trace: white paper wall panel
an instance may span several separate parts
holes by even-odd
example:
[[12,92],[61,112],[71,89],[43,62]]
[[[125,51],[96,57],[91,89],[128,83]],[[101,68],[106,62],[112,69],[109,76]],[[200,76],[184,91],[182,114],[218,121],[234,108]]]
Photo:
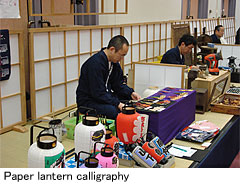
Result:
[[101,30],[97,29],[98,30],[92,30],[92,51],[99,51],[101,48]]
[[140,35],[140,39],[141,37],[140,42],[146,42],[146,32],[147,34],[146,29],[146,25],[141,25],[140,28],[140,32],[141,30]]
[[167,26],[167,38],[171,38],[171,23],[168,23]]
[[165,27],[166,25],[165,24],[161,24],[161,39],[164,39],[165,37]]
[[104,0],[104,13],[110,13],[114,12],[114,1]]
[[90,56],[90,54],[83,54],[85,55],[81,55],[80,58],[80,69],[82,66]]
[[133,26],[132,29],[132,33],[133,31],[132,35],[133,39],[132,37],[132,42],[133,44],[138,43],[139,43],[139,26]]
[[51,40],[51,57],[53,58],[57,57],[61,57],[64,56],[64,32],[51,32],[50,36]]
[[48,33],[37,33],[35,34],[34,35],[34,61],[46,59],[50,58],[49,57],[49,50],[48,37]]
[[240,59],[240,46],[233,46],[232,50],[233,48],[233,56],[237,57],[237,59]]
[[153,25],[148,25],[148,41],[153,41],[153,34],[154,36],[153,29]]
[[10,35],[10,44],[11,64],[14,64],[19,63],[19,50],[18,35],[16,34],[12,35]]
[[236,59],[236,61],[235,62],[238,68],[240,67],[240,59]]
[[[222,45],[215,45],[215,48],[217,48],[217,52],[220,52],[218,51],[222,50]],[[223,55],[223,57],[224,57],[224,56]]]
[[20,74],[19,67],[18,65],[16,66],[12,66],[11,69],[11,75],[9,79],[9,80],[2,81],[0,82],[1,84],[1,96],[6,96],[18,93],[20,93]]
[[182,68],[178,67],[166,67],[165,78],[165,86],[168,87],[166,86],[172,87],[181,88],[182,72]]
[[124,64],[128,64],[131,63],[131,50],[132,46],[129,46],[129,49],[127,54],[124,58]]
[[154,46],[154,56],[159,56],[160,55],[159,50],[159,41],[155,41]]
[[152,58],[153,56],[153,42],[149,42],[151,43],[148,43],[148,58]]
[[125,38],[129,41],[130,44],[131,42],[131,27],[124,27],[124,34]]
[[49,80],[50,82],[49,75],[49,61],[45,61],[43,62],[39,62],[34,64],[35,74],[35,89],[39,89],[40,88],[49,86]]
[[90,50],[90,30],[81,30],[80,33],[80,53],[89,52]]
[[133,54],[132,61],[134,62],[138,62],[139,60],[139,45],[133,45],[132,48],[132,56]]
[[78,31],[70,31],[66,32],[66,55],[71,55],[78,54]]
[[107,47],[109,40],[110,42],[111,36],[111,29],[104,29],[103,32],[103,47]]
[[14,125],[24,123],[26,120],[26,107],[24,95],[25,95],[25,83],[21,81],[21,80],[24,75],[24,68],[21,68],[21,65],[24,65],[24,61],[20,59],[24,59],[23,52],[22,48],[21,50],[19,49],[24,47],[22,41],[23,33],[20,31],[11,31],[15,33],[10,33],[9,37],[10,41],[11,67],[11,74],[9,79],[0,82],[0,133],[6,132],[11,129]]
[[176,87],[181,88],[182,80],[182,67],[177,67],[165,66],[155,65],[139,64],[135,64],[135,76],[134,87],[135,91],[141,95],[142,96],[145,89],[146,89],[150,86],[157,86],[161,89],[168,86],[171,87]]
[[131,65],[128,65],[124,67],[124,75],[128,74],[129,70],[130,68],[131,70]]
[[199,36],[200,34],[200,24],[198,20],[196,23],[196,26],[193,28],[197,27],[197,32]]
[[151,84],[153,86],[164,87],[165,83],[164,85],[165,79],[165,68],[164,68],[160,66],[149,66],[150,70],[149,68],[149,84]]
[[78,56],[73,56],[75,57],[68,57],[67,60],[67,81],[77,79],[78,77]]
[[51,61],[51,71],[52,81],[52,85],[64,82],[65,80],[65,74],[64,59],[60,58],[62,59],[56,59]]
[[2,107],[3,123],[3,127],[6,127],[12,124],[14,124],[22,121],[21,108],[21,96],[19,95],[15,96],[14,96],[4,99],[2,99]]
[[49,113],[50,111],[50,90],[48,89],[44,89],[46,90],[37,91],[36,94],[36,117],[39,117]]
[[[113,37],[117,35],[120,35],[120,28],[115,28],[111,29],[113,30]],[[110,39],[109,38],[109,40],[110,40]]]
[[140,60],[145,60],[146,58],[146,43],[142,44],[140,46],[140,56],[141,56]]
[[165,41],[163,39],[161,42],[161,52],[160,50],[161,54],[162,56],[167,50],[165,48]]
[[74,82],[67,83],[67,106],[69,106],[75,104],[76,104],[76,89],[78,85],[78,81],[74,81]]
[[157,24],[155,26],[155,40],[160,40],[160,36],[159,38],[160,34],[160,26],[161,25]]
[[189,22],[190,31],[191,35],[194,31],[193,28],[195,24],[194,22]]
[[149,66],[147,65],[141,65],[135,64],[135,84],[147,84],[149,81]]
[[[166,50],[167,52],[170,48],[171,50],[171,39],[168,39],[166,43]],[[174,45],[173,47],[175,47]]]
[[223,58],[227,58],[231,56],[232,56],[233,52],[232,54],[233,49],[232,51],[232,46],[222,46],[222,52]]
[[134,90],[141,96],[148,85],[149,83],[149,66],[145,66],[145,68],[143,65],[139,65],[135,64],[135,75]]
[[219,66],[229,67],[228,66],[229,59],[228,61],[228,59],[224,59],[219,61]]
[[[117,12],[125,12],[126,2],[125,0],[117,0]],[[110,0],[108,0],[108,1],[109,1]]]
[[56,111],[64,108],[65,106],[65,85],[58,85],[60,86],[56,86],[52,88],[52,101],[53,111]]

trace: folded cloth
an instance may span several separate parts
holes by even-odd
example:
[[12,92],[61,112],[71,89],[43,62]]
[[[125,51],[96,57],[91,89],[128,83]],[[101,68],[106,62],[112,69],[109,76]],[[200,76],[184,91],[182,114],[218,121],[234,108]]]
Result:
[[214,132],[208,132],[196,129],[189,128],[187,129],[186,130],[181,132],[181,136],[186,139],[189,140],[195,141],[197,142],[201,142],[201,143],[208,139],[213,137]]
[[204,120],[202,121],[195,122],[197,123],[193,125],[188,126],[190,127],[188,128],[196,129],[209,132],[214,132],[218,130],[220,130],[220,128],[216,125],[214,123],[207,121],[209,120]]

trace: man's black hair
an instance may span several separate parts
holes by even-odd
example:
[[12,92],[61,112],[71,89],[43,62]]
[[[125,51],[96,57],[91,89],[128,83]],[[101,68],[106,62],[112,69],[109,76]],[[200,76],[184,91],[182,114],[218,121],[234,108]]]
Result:
[[129,42],[128,41],[125,37],[121,35],[116,35],[118,36],[115,36],[110,40],[108,45],[107,48],[108,50],[110,47],[114,47],[115,48],[115,52],[119,51],[121,48],[122,50],[122,48],[125,43],[128,47],[129,46]]
[[217,25],[214,30],[214,34],[216,31],[220,31],[220,28],[224,26],[220,25]]
[[184,42],[186,46],[193,44],[195,47],[197,42],[196,39],[194,37],[188,34],[184,34],[180,39],[178,45],[179,47],[182,43],[183,42]]

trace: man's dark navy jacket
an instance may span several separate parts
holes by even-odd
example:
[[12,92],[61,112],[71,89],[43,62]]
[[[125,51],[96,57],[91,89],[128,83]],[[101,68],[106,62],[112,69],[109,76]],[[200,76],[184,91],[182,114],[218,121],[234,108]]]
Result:
[[217,43],[221,44],[221,42],[219,38],[218,39],[217,35],[213,34],[212,36],[211,34],[212,42],[213,43]]
[[176,47],[169,50],[164,54],[162,59],[161,62],[162,63],[173,64],[177,64],[184,65],[184,58],[183,54],[181,59],[180,54],[180,52],[178,46],[176,46]]
[[112,67],[112,71],[109,77],[108,82],[106,88],[106,84],[110,69],[109,68],[109,62],[106,55],[103,50],[104,48],[99,52],[92,56],[83,64],[81,68],[81,72],[78,86],[76,91],[77,97],[77,102],[78,106],[86,106],[90,103],[107,104],[112,105],[117,107],[120,102],[118,98],[120,96],[129,99],[131,98],[131,95],[134,90],[123,83],[123,72],[119,63],[115,63],[111,62]]

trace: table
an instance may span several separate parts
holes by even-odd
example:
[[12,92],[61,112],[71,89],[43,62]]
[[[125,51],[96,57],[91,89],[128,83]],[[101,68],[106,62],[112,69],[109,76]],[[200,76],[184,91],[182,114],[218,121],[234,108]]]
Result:
[[149,120],[148,131],[150,131],[157,135],[163,142],[165,144],[167,143],[174,138],[177,134],[179,132],[184,128],[192,123],[195,119],[196,94],[196,91],[192,90],[186,90],[178,88],[168,88],[168,87],[163,89],[157,93],[149,97],[149,98],[155,96],[160,92],[169,91],[168,93],[165,93],[166,97],[174,95],[176,93],[182,92],[186,92],[189,94],[185,97],[180,98],[182,99],[175,100],[175,103],[171,105],[164,110],[160,112],[149,112],[137,111],[141,113],[148,114],[149,116]]
[[[184,159],[192,163],[188,167],[192,168],[199,167],[229,167],[231,163],[239,151],[240,141],[239,132],[240,120],[239,116],[235,116],[227,114],[218,113],[212,112],[207,112],[204,114],[196,114],[196,121],[204,120],[208,120],[213,123],[217,125],[220,129],[220,134],[213,139],[205,141],[212,143],[209,147],[204,150],[204,148],[201,143],[192,142],[174,139],[169,142],[168,145],[172,143],[179,145],[190,147],[196,149],[205,151],[205,153],[200,161],[196,161],[188,159]],[[176,157],[176,164],[178,164],[178,160],[183,158]]]
[[[207,112],[204,114],[196,114],[196,121],[204,120],[206,119],[214,123],[219,126],[221,130],[219,135],[214,139],[207,141],[212,143],[206,150],[206,154],[203,158],[202,161],[198,162],[192,160],[175,157],[175,168],[179,168],[210,167],[229,167],[229,166],[238,152],[239,150],[239,132],[240,120],[239,116],[234,116],[227,114],[218,113],[212,112]],[[66,153],[66,161],[73,156],[74,149],[70,150],[69,149],[74,147],[73,140],[68,139],[64,135],[63,143],[67,152]],[[201,145],[201,143],[196,143],[192,142],[173,139],[167,145],[171,143],[191,147],[197,149],[203,150],[204,149]],[[119,168],[129,168],[128,166],[124,166],[120,165]],[[69,140],[71,143],[65,142]]]
[[193,162],[190,167],[207,168],[217,168],[215,167],[222,168],[228,168],[231,164],[235,157],[238,153],[240,148],[240,139],[239,135],[240,125],[240,117],[238,116],[234,116],[225,126],[221,131],[219,135],[212,141],[212,145],[208,148],[206,149],[208,153],[207,154],[200,162]]

